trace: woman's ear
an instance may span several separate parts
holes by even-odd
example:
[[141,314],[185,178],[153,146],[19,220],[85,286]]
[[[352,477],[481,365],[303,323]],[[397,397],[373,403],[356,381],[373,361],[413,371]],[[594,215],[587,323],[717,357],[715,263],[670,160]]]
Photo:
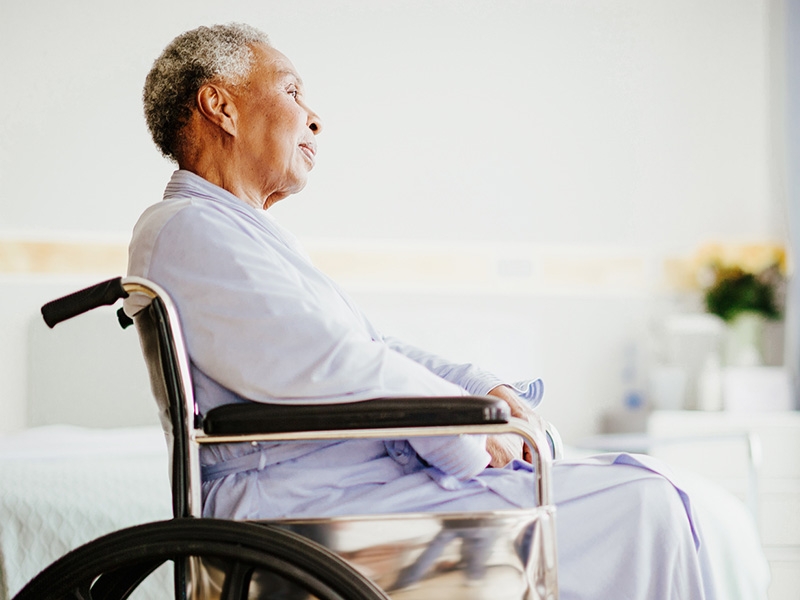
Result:
[[235,105],[231,96],[223,87],[211,83],[203,85],[198,91],[196,98],[198,110],[202,117],[221,128],[227,133],[232,136],[236,135],[238,116]]

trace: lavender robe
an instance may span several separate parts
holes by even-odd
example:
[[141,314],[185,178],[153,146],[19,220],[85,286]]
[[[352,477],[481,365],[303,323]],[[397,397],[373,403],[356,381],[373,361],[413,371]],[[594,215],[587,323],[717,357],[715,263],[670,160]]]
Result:
[[[136,226],[130,248],[129,274],[149,278],[166,289],[179,307],[200,411],[233,402],[333,403],[391,396],[484,394],[503,381],[471,365],[456,365],[382,335],[334,282],[314,267],[294,238],[265,211],[257,210],[222,189],[189,172],[177,170],[167,187],[163,201],[146,210]],[[531,505],[534,484],[529,465],[516,461],[504,469],[486,469],[489,459],[482,436],[385,441],[369,440],[202,447],[204,516],[251,519],[393,512],[493,510]],[[714,597],[700,545],[699,531],[687,496],[648,458],[621,454],[602,456],[579,462],[561,462],[554,466],[554,490],[558,513],[559,574],[562,600],[574,598],[709,599]],[[536,380],[516,386],[519,393],[535,406],[541,400],[542,384]]]

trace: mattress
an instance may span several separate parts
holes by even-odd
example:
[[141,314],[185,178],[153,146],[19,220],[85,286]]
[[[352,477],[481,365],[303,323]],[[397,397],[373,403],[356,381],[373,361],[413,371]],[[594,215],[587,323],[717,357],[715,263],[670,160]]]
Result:
[[[97,537],[128,526],[171,517],[171,508],[166,443],[159,427],[96,430],[69,426],[46,426],[0,437],[0,600],[12,598],[38,572],[67,552]],[[159,600],[169,596],[169,572],[161,570],[137,593],[136,598]]]

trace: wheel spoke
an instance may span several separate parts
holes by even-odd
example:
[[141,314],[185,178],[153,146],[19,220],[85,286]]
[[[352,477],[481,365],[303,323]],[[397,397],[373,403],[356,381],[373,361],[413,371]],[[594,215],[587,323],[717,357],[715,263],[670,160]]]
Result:
[[230,566],[227,573],[221,595],[220,600],[247,600],[248,591],[254,567],[251,565],[246,565],[237,561]]
[[73,589],[71,593],[72,600],[93,600],[90,588],[88,584],[83,584]]
[[157,568],[162,564],[163,560],[145,561],[101,574],[91,587],[91,592],[90,600],[124,600]]

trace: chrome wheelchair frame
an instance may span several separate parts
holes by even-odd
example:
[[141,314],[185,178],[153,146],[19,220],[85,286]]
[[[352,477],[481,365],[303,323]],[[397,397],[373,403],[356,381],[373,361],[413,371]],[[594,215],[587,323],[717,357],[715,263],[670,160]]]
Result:
[[[170,448],[173,520],[122,530],[75,550],[44,570],[14,600],[39,598],[126,599],[149,574],[167,559],[174,563],[176,600],[298,597],[273,593],[273,573],[321,599],[446,598],[443,588],[468,586],[470,598],[558,600],[554,505],[552,501],[551,472],[553,458],[561,453],[558,435],[543,419],[534,423],[511,417],[504,402],[486,397],[380,399],[332,405],[272,405],[257,403],[225,405],[200,415],[193,396],[190,367],[176,307],[163,289],[147,279],[128,277],[105,281],[45,305],[41,311],[49,327],[91,309],[129,297],[135,313],[132,320],[121,308],[117,315],[123,328],[135,321]],[[403,439],[420,436],[510,433],[521,436],[531,449],[535,468],[531,509],[466,513],[413,513],[247,522],[202,518],[199,448],[205,444],[308,440],[375,439]],[[47,597],[43,593],[52,589],[63,590]]]

